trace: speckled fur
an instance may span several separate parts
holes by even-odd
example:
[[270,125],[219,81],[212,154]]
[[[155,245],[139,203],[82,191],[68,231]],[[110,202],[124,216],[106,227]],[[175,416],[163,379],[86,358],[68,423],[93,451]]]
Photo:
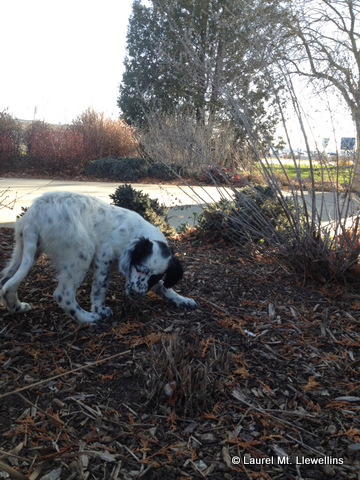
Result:
[[[195,307],[196,303],[192,299],[180,296],[170,288],[182,277],[182,270],[179,262],[174,256],[160,230],[149,223],[133,211],[109,205],[95,197],[69,192],[49,192],[36,199],[30,208],[15,224],[15,246],[11,260],[1,275],[1,300],[11,313],[18,313],[30,310],[31,306],[18,300],[17,289],[40,254],[44,252],[52,256],[58,270],[58,284],[53,297],[68,316],[81,323],[87,322],[91,323],[112,315],[111,309],[105,306],[105,295],[108,284],[111,265],[115,261],[119,261],[119,270],[126,275],[126,294],[135,297],[143,296],[151,287],[163,299],[182,307]],[[94,272],[91,296],[91,312],[84,311],[76,302],[76,292],[91,264]]]

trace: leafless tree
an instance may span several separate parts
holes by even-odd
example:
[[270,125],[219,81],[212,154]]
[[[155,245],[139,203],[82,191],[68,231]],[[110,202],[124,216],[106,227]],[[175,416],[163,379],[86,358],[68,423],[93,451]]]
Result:
[[321,82],[324,88],[334,87],[340,94],[350,109],[356,130],[357,143],[356,166],[353,184],[354,188],[360,190],[360,54],[360,5],[358,0],[294,0],[294,4],[297,10],[296,15],[297,20],[289,28],[299,40],[296,53],[289,60],[292,64],[296,73]]

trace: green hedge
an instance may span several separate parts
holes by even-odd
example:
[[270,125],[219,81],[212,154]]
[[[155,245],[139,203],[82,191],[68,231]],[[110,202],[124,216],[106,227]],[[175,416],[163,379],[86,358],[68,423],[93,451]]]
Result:
[[106,157],[90,162],[87,166],[84,173],[90,176],[94,176],[98,178],[108,178],[121,181],[137,182],[140,178],[149,177],[167,181],[176,179],[178,175],[186,175],[186,172],[181,165],[172,165],[169,167],[162,163],[155,163],[149,164],[145,159],[136,157],[134,158],[124,158]]
[[134,182],[139,180],[139,179],[147,176],[148,168],[147,163],[144,159],[138,158],[122,158],[118,159],[113,157],[107,157],[93,161],[88,164],[85,170],[85,174],[99,178],[109,178],[121,181],[130,181]]
[[178,174],[179,175],[187,176],[187,172],[183,169],[182,165],[175,164],[168,167],[163,163],[154,163],[149,165],[148,170],[148,177],[155,178],[166,181],[172,180],[178,178]]

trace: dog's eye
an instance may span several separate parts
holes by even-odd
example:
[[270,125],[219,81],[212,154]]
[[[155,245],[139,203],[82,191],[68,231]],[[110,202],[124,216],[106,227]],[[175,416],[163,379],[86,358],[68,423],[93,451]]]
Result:
[[137,274],[142,275],[148,275],[150,272],[148,268],[144,266],[137,266],[135,265],[134,267]]

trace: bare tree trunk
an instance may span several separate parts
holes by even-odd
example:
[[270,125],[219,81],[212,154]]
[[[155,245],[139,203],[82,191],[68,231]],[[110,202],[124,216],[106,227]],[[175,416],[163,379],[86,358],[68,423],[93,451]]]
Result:
[[353,179],[352,184],[352,188],[356,193],[360,194],[360,114],[359,112],[358,118],[355,119],[356,131],[356,144],[355,157],[354,161],[355,163]]

